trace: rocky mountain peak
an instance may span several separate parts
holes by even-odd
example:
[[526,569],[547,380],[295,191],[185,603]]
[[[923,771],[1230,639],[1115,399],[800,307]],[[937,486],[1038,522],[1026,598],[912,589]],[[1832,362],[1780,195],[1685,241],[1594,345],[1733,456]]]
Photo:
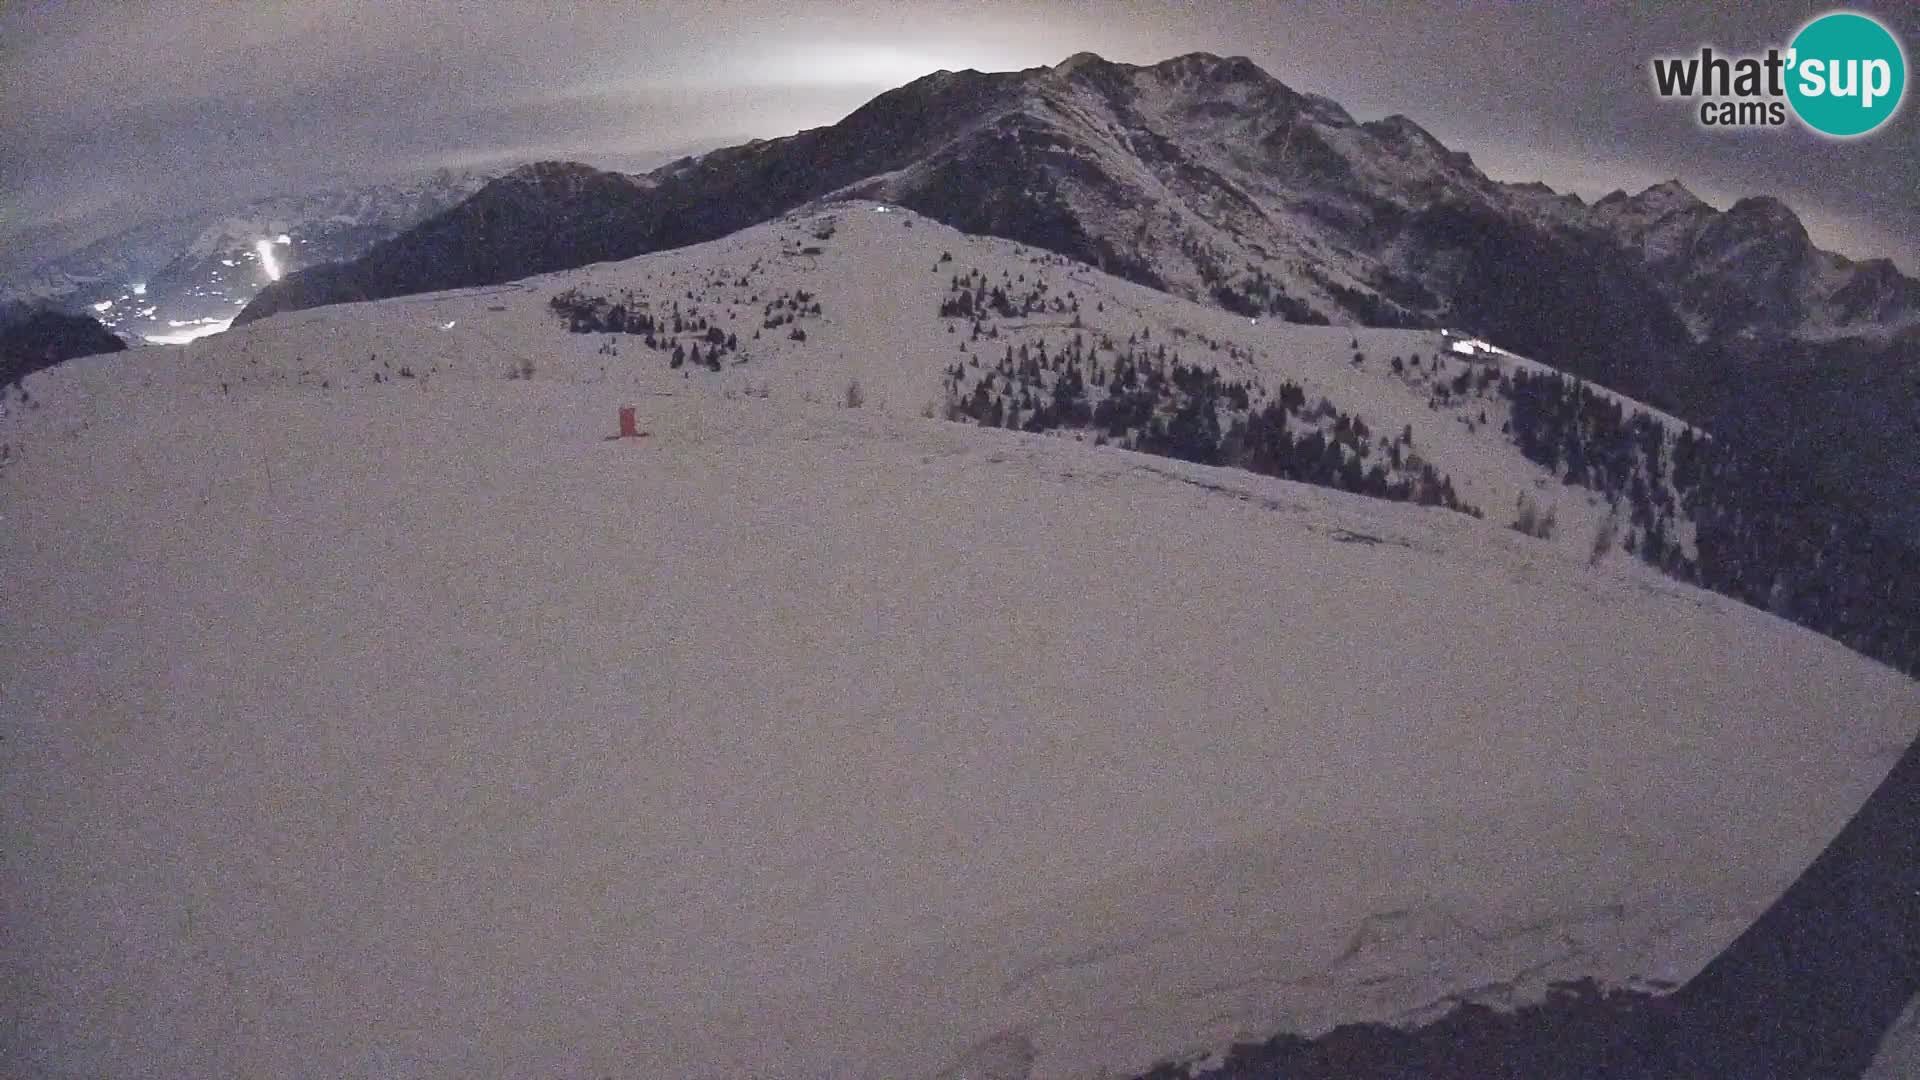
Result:
[[1162,76],[1181,81],[1240,82],[1265,82],[1273,78],[1246,56],[1223,57],[1207,52],[1192,52],[1171,58],[1151,66],[1150,70]]
[[1647,188],[1633,199],[1643,206],[1669,210],[1704,205],[1702,201],[1677,178],[1672,178]]
[[555,160],[547,160],[522,165],[508,172],[503,179],[524,183],[543,183],[558,179],[577,178],[600,172],[592,167],[578,162]]
[[1396,113],[1376,121],[1369,122],[1363,126],[1378,137],[1416,143],[1445,150],[1440,141],[1408,116]]
[[1774,234],[1799,246],[1809,245],[1808,236],[1803,223],[1786,204],[1771,196],[1754,196],[1741,199],[1728,210],[1723,220],[1731,227],[1753,234]]
[[556,192],[575,192],[590,185],[615,183],[635,184],[635,180],[623,174],[605,171],[579,162],[551,160],[531,163],[516,168],[488,186],[500,188],[524,187]]
[[1109,61],[1091,51],[1082,51],[1067,57],[1051,69],[1053,73],[1063,76],[1070,76],[1085,69],[1112,66]]
[[1795,213],[1776,198],[1761,196],[1741,199],[1723,214],[1718,214],[1700,230],[1693,245],[1698,261],[1733,261],[1750,278],[1778,279],[1790,274],[1802,274],[1814,248],[1805,227]]

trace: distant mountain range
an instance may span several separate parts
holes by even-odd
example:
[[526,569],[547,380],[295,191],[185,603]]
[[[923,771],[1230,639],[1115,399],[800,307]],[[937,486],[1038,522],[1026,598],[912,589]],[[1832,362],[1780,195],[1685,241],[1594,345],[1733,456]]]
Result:
[[[243,318],[320,303],[478,284],[710,239],[823,196],[848,195],[893,200],[967,231],[1037,243],[1177,294],[1276,315],[1385,324],[1484,323],[1487,331],[1568,307],[1626,340],[1652,345],[1739,336],[1885,339],[1920,324],[1920,285],[1883,260],[1854,261],[1814,247],[1794,213],[1776,200],[1757,197],[1718,212],[1674,182],[1588,204],[1540,185],[1496,183],[1403,115],[1360,124],[1334,101],[1293,91],[1245,59],[1193,54],[1142,68],[1080,54],[1055,67],[994,74],[940,72],[883,95],[834,126],[715,151],[630,178],[552,162],[499,178],[470,202],[340,267],[311,270],[267,291]],[[1493,260],[1523,260],[1537,298],[1524,307],[1488,294]]]
[[1053,67],[1006,73],[940,72],[881,95],[834,126],[713,151],[631,177],[558,162],[525,167],[487,184],[470,199],[345,263],[309,268],[263,291],[239,316],[240,323],[303,307],[484,284],[705,241],[826,197],[870,197],[906,206],[965,231],[1019,240],[1078,258],[1132,280],[1252,316],[1388,326],[1457,326],[1731,434],[1758,422],[1773,436],[1784,422],[1806,445],[1792,467],[1818,476],[1842,498],[1868,491],[1876,512],[1920,515],[1895,498],[1920,470],[1920,284],[1883,259],[1857,261],[1814,247],[1798,217],[1775,198],[1748,198],[1720,212],[1675,181],[1589,203],[1538,184],[1498,183],[1403,115],[1361,124],[1331,99],[1294,91],[1247,60],[1194,53],[1149,66],[1120,65],[1083,52]]
[[[107,329],[134,338],[181,339],[224,327],[276,273],[360,256],[375,244],[459,203],[479,189],[489,177],[477,172],[444,170],[406,180],[259,199],[242,204],[135,226],[96,241],[79,250],[18,272],[0,284],[0,301],[94,315]],[[263,260],[262,245],[273,260],[271,271]]]

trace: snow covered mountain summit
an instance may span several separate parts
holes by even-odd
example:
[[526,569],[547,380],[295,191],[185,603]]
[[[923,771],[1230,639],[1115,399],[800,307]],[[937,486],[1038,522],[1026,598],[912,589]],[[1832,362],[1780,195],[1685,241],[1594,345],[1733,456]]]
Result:
[[[1555,313],[1608,324],[1609,339],[1633,347],[1689,342],[1688,329],[1883,335],[1920,321],[1915,284],[1878,263],[1859,264],[1812,249],[1794,215],[1772,199],[1744,202],[1724,215],[1687,196],[1663,208],[1712,233],[1670,257],[1631,227],[1636,220],[1670,230],[1651,209],[1667,186],[1591,206],[1533,185],[1498,184],[1403,115],[1360,124],[1333,100],[1296,92],[1246,59],[1196,53],[1141,67],[1080,54],[1055,67],[1003,73],[939,72],[882,95],[835,125],[686,158],[633,181],[530,186],[522,176],[504,179],[469,205],[344,267],[308,275],[270,291],[249,314],[500,280],[711,239],[826,195],[880,196],[967,231],[1033,243],[1193,299],[1305,321],[1466,325],[1537,351],[1535,338],[1567,337]],[[1797,301],[1786,311],[1708,310],[1695,280],[1704,276],[1746,295],[1788,287]],[[1495,263],[1520,263],[1537,281],[1533,300],[1489,294],[1484,281]],[[1780,262],[1735,240],[1750,234],[1782,253]],[[1581,286],[1579,295],[1556,295],[1554,278]]]

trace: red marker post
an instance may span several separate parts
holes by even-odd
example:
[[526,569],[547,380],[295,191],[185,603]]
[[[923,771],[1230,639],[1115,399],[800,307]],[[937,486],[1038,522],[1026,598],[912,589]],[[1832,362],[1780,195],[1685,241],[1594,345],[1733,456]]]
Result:
[[612,441],[629,438],[640,438],[648,436],[648,432],[637,430],[636,409],[632,406],[622,406],[619,410],[620,430],[618,435],[606,436],[606,441]]

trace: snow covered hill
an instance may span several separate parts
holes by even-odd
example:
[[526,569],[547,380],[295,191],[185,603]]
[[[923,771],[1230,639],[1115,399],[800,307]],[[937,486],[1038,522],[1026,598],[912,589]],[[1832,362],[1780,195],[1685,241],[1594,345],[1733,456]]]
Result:
[[[967,236],[899,207],[852,201],[801,212],[712,243],[491,288],[280,317],[246,337],[210,343],[193,363],[226,372],[225,381],[324,378],[309,357],[316,332],[335,343],[335,355],[380,357],[332,374],[333,382],[394,378],[401,367],[422,378],[504,374],[501,364],[475,371],[472,355],[525,358],[542,378],[611,382],[644,392],[684,392],[695,387],[743,396],[756,393],[823,402],[843,401],[851,382],[873,406],[907,414],[956,415],[984,390],[1003,405],[996,427],[1064,427],[1059,416],[1035,418],[1037,404],[1054,402],[1063,363],[1072,360],[1085,383],[1122,365],[1193,368],[1248,387],[1245,402],[1218,397],[1217,427],[1247,419],[1291,384],[1298,404],[1289,420],[1297,440],[1316,430],[1326,437],[1311,455],[1413,481],[1430,465],[1437,483],[1449,481],[1458,504],[1506,525],[1524,501],[1557,518],[1554,541],[1587,554],[1607,517],[1617,515],[1621,541],[1652,530],[1684,548],[1690,526],[1670,496],[1664,517],[1629,523],[1630,508],[1524,460],[1503,431],[1513,408],[1492,380],[1546,369],[1508,353],[1459,356],[1440,331],[1307,326],[1241,316],[1119,280],[1057,255],[1009,241]],[[1630,401],[1673,444],[1686,425]],[[1084,440],[1125,439],[1092,417],[1069,434]],[[1088,403],[1108,397],[1112,386],[1086,384],[1079,391]]]
[[[8,1068],[36,1075],[1098,1076],[1268,1033],[1367,1018],[1421,1018],[1455,1000],[1526,1001],[1561,977],[1658,988],[1686,979],[1780,894],[1920,733],[1920,687],[1826,639],[1593,546],[1609,500],[1515,449],[1517,357],[1450,357],[1438,332],[1293,326],[1196,305],[1009,241],[971,238],[901,209],[857,202],[806,211],[702,246],[487,288],[288,313],[186,345],[86,358],[32,375],[0,419],[1,612],[12,645],[0,692],[0,779],[13,805],[8,849]],[[1334,482],[1382,463],[1381,499],[1122,448],[1184,438],[1209,412],[1224,433],[1263,414],[1288,437],[1244,453]],[[1089,385],[1124,403],[1131,371],[1151,415],[1075,419]],[[1508,528],[1523,495],[1557,511],[1551,540]],[[1687,438],[1681,424],[1621,401],[1661,441]],[[1676,505],[1655,531],[1684,550],[1693,522]],[[635,406],[644,437],[612,440],[620,407]],[[971,424],[974,403],[1035,433]]]

